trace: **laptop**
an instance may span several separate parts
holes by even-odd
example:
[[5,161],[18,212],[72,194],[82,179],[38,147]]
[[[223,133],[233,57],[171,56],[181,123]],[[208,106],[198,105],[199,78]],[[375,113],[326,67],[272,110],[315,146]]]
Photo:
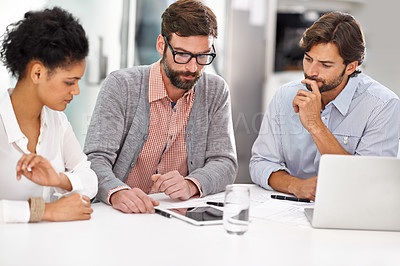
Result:
[[353,229],[372,230],[383,230],[400,231],[400,159],[385,157],[359,156],[337,155],[322,155],[320,162],[316,192],[316,196],[314,208],[305,208],[305,213],[310,222],[313,227],[318,228]]

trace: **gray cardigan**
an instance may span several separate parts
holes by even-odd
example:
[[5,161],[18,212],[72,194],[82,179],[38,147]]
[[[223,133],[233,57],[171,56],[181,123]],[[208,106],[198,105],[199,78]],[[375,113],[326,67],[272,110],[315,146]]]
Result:
[[[134,165],[148,137],[150,116],[150,104],[148,100],[148,87],[150,66],[140,66],[113,72],[105,80],[99,93],[87,135],[84,150],[90,160],[92,169],[96,172],[99,182],[97,198],[106,203],[108,191],[116,187],[125,185],[126,180]],[[185,135],[189,176],[195,178],[200,182],[204,195],[220,192],[224,190],[226,185],[233,183],[237,173],[237,159],[231,113],[229,90],[225,81],[217,75],[204,73],[195,87],[195,97],[188,121]]]

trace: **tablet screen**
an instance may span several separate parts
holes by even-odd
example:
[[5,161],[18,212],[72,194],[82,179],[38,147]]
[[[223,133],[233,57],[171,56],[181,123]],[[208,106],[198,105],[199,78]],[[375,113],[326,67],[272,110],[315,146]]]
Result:
[[167,209],[170,211],[184,216],[200,222],[205,221],[215,221],[222,220],[223,218],[223,211],[220,210],[210,206],[205,207],[185,208],[183,208]]

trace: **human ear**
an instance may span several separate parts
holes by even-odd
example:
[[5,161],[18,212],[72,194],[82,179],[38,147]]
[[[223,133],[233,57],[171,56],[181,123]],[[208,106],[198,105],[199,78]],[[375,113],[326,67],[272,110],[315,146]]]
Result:
[[350,63],[346,66],[346,74],[349,76],[356,70],[358,65],[358,61],[354,61]]
[[165,44],[164,36],[163,36],[160,34],[157,39],[156,48],[158,52],[161,56],[163,56]]
[[43,76],[44,72],[44,68],[42,64],[38,62],[32,62],[30,69],[30,77],[33,83],[35,84],[39,83],[40,80]]

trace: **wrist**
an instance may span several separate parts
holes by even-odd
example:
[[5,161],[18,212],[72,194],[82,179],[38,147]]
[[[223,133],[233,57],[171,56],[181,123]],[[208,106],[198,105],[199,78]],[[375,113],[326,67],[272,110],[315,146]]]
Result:
[[309,132],[311,136],[319,136],[319,135],[324,133],[324,131],[326,128],[326,127],[322,122],[321,120],[321,123],[317,123],[313,126],[308,129],[308,133]]
[[42,197],[32,197],[28,200],[30,211],[30,215],[29,222],[38,222],[42,220],[44,215],[45,209],[45,203]]
[[111,194],[109,198],[109,202],[112,206],[113,204],[113,200],[117,198],[117,196],[121,191],[126,190],[128,189],[122,189],[117,191],[116,191]]
[[187,182],[189,189],[189,198],[193,197],[194,196],[200,195],[200,192],[198,188],[194,182],[189,179],[184,180]]
[[42,220],[45,221],[50,221],[51,214],[49,206],[50,203],[46,203],[45,206],[44,214],[43,215]]
[[296,195],[297,193],[300,180],[296,179],[298,178],[293,178],[289,184],[288,185],[287,189],[290,194]]
[[42,219],[44,221],[55,221],[53,209],[55,202],[51,203],[45,203],[45,207],[44,212]]
[[63,189],[68,191],[72,191],[72,185],[67,175],[61,172],[57,175],[59,175],[59,178],[60,182],[58,187],[59,187]]

